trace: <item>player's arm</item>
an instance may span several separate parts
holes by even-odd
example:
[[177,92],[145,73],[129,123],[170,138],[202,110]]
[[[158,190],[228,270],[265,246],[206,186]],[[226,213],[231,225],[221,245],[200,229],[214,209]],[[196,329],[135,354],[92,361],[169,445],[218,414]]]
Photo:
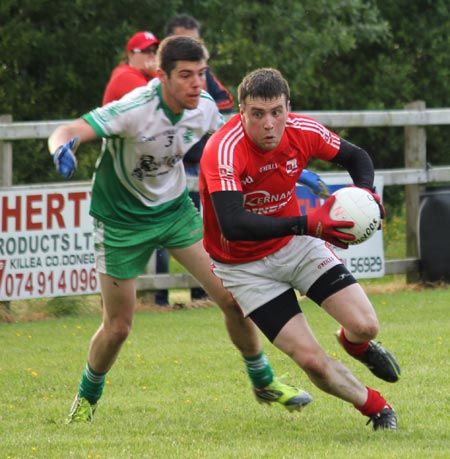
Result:
[[56,168],[61,175],[65,178],[70,178],[76,168],[77,164],[75,153],[80,143],[91,141],[97,138],[96,132],[87,122],[80,118],[73,121],[66,125],[59,126],[50,136],[48,140],[48,148],[53,157]]
[[341,138],[341,144],[338,152],[331,162],[338,164],[345,168],[349,173],[355,185],[362,188],[373,189],[374,179],[374,168],[373,163],[368,153],[363,149]]
[[354,236],[342,232],[338,229],[353,227],[353,222],[332,220],[329,216],[329,211],[335,200],[335,196],[330,196],[321,207],[304,216],[300,216],[284,218],[278,218],[256,214],[248,211],[243,207],[243,193],[239,191],[221,191],[210,194],[222,234],[229,240],[249,240],[253,241],[264,240],[291,235],[309,235],[323,239],[345,249],[349,246],[341,240],[353,240]]
[[208,92],[213,98],[216,102],[217,106],[222,114],[229,114],[233,111],[234,102],[233,98],[231,94],[228,90],[217,78],[208,66],[206,73],[206,88]]
[[195,163],[195,164],[199,162],[201,158],[203,150],[207,141],[210,136],[209,134],[205,134],[200,140],[189,149],[183,159],[185,162],[190,163]]
[[374,185],[374,175],[375,175],[373,163],[368,153],[363,149],[341,138],[341,144],[340,149],[336,156],[332,160],[332,162],[339,164],[345,168],[349,173],[354,183],[357,187],[364,188],[372,194],[380,209],[380,214],[382,219],[385,218],[385,208],[381,202],[381,198],[376,192]]
[[79,118],[65,125],[59,126],[50,136],[48,140],[48,147],[51,154],[53,154],[59,146],[63,145],[74,137],[79,137],[80,143],[88,142],[96,139],[97,137],[93,128],[83,119]]

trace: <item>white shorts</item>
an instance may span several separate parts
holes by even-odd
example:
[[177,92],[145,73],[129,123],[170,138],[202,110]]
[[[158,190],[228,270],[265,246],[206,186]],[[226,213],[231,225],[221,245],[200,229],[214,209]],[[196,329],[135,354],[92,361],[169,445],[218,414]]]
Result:
[[222,280],[224,286],[228,289],[240,306],[245,316],[247,316],[256,309],[280,295],[291,288],[297,289],[304,296],[315,281],[331,268],[342,263],[330,246],[320,239],[307,236],[294,236],[289,243],[278,251],[259,260],[247,263],[227,264],[213,260],[212,264],[214,273]]

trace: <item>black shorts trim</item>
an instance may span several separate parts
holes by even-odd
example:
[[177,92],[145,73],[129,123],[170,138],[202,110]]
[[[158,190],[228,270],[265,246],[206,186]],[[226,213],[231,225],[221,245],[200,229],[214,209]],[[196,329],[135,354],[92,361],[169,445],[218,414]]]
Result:
[[321,305],[324,300],[333,294],[352,284],[357,283],[357,281],[354,277],[343,264],[335,266],[325,273],[311,286],[306,295],[308,297],[319,305]]
[[297,314],[302,312],[294,290],[292,288],[250,313],[249,316],[252,320],[270,341],[273,342],[277,335],[288,321]]

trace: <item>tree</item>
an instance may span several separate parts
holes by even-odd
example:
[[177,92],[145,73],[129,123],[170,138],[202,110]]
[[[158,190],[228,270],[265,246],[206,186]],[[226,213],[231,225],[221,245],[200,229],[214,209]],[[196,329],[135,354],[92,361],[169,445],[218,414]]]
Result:
[[[0,57],[0,113],[11,113],[15,120],[73,119],[100,104],[105,85],[129,37],[138,30],[151,30],[162,39],[166,21],[171,15],[181,12],[192,14],[203,24],[202,34],[211,55],[211,67],[236,96],[237,85],[246,73],[258,67],[277,67],[285,75],[291,86],[293,110],[352,110],[401,108],[412,100],[423,99],[429,107],[448,106],[450,78],[449,45],[450,8],[445,0],[429,0],[385,2],[370,0],[271,0],[232,2],[213,0],[130,0],[126,2],[99,0],[3,0],[0,4]],[[341,131],[341,135],[366,148],[372,156],[377,168],[403,167],[403,134],[401,128],[373,128]],[[54,171],[44,141],[14,143],[15,184],[61,180]],[[436,165],[446,161],[447,127],[428,129],[430,158]],[[95,159],[99,150],[98,146],[84,147],[76,178],[87,179],[91,176]]]
[[[125,2],[98,0],[60,0],[56,2],[45,0],[2,0],[0,7],[0,16],[3,20],[0,26],[0,55],[2,59],[0,70],[0,113],[12,114],[15,121],[72,119],[100,104],[106,83],[119,55],[124,52],[127,38],[138,30],[148,30],[153,11],[163,17],[163,2],[132,0]],[[14,143],[14,183],[30,183],[62,180],[53,169],[45,141],[22,141]],[[84,147],[76,177],[81,180],[90,178],[99,148],[99,144],[94,146]],[[148,11],[149,15],[143,15],[142,11]],[[163,20],[158,20],[161,29]]]

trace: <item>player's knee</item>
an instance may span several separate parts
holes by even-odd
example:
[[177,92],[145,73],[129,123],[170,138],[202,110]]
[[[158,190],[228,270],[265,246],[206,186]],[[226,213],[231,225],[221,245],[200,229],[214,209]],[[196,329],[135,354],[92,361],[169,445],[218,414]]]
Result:
[[224,314],[229,317],[243,317],[242,311],[229,293],[225,292],[224,294],[217,296],[213,297],[213,299],[218,305]]
[[105,327],[105,331],[107,332],[109,340],[117,344],[123,343],[126,340],[130,333],[132,324],[129,321],[120,321],[114,321],[109,324],[110,325]]
[[295,341],[291,340],[290,342],[284,343],[283,342],[282,351],[298,364],[301,368],[307,372],[321,372],[326,358],[325,352],[318,345],[313,348],[305,346],[301,346]]
[[379,331],[379,325],[377,321],[374,321],[373,323],[367,324],[364,330],[364,339],[369,340],[373,339],[378,335]]
[[314,379],[318,378],[322,379],[326,376],[327,370],[327,357],[324,352],[302,352],[301,355],[296,358],[294,353],[294,359],[299,365],[308,375]]
[[360,340],[372,340],[378,335],[379,331],[379,322],[376,318],[370,320],[362,321],[358,323],[350,330],[352,334],[357,336]]

